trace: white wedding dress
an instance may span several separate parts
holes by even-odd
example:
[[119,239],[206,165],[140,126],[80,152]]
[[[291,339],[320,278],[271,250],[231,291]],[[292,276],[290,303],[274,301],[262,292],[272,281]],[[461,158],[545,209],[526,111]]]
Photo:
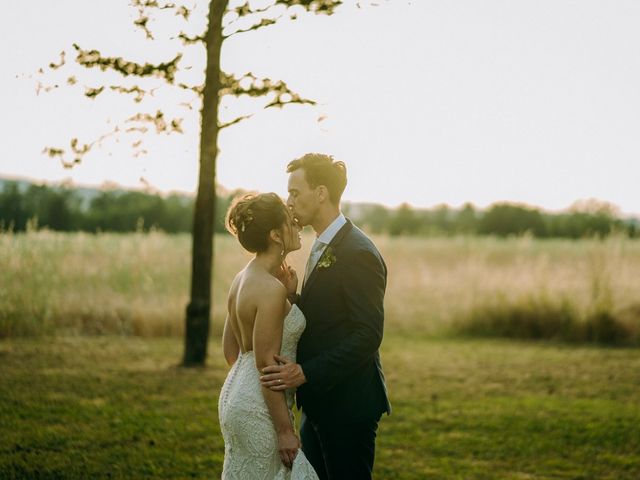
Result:
[[[250,351],[241,353],[229,372],[220,393],[218,408],[220,425],[225,445],[224,463],[222,475],[222,480],[318,480],[317,474],[300,449],[291,469],[285,468],[278,454],[277,435],[269,412],[263,396],[259,378],[260,374],[256,366],[254,353]],[[305,317],[301,310],[294,304],[284,319],[281,354],[295,362],[297,343],[306,325]],[[285,395],[293,424],[294,390],[286,390]]]

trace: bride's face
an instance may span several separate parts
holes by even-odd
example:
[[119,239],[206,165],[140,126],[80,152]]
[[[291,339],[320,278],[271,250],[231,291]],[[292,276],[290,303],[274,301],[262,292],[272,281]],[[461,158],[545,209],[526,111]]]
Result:
[[297,250],[301,248],[301,228],[291,212],[288,211],[288,217],[283,226],[283,236],[285,244],[285,249],[287,253],[293,251]]

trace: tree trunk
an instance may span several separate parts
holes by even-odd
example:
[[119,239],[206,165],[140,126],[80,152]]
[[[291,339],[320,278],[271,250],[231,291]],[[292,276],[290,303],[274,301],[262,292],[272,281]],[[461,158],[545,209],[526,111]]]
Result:
[[211,284],[213,257],[213,242],[216,194],[215,187],[216,161],[218,150],[217,144],[218,130],[218,112],[220,81],[220,56],[222,41],[222,18],[229,0],[210,0],[208,29],[205,38],[207,54],[207,62],[201,116],[201,126],[198,188],[194,213],[192,253],[192,268],[190,301],[186,309],[185,348],[183,362],[183,366],[196,366],[204,364],[206,357],[210,323],[211,301]]

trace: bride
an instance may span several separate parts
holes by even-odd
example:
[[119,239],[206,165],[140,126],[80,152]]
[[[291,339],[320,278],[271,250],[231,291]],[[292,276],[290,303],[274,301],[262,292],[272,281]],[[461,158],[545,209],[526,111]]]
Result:
[[227,227],[238,239],[241,245],[255,256],[233,280],[228,297],[228,312],[223,331],[223,351],[227,362],[231,367],[220,393],[218,408],[220,425],[225,445],[225,452],[222,478],[226,480],[262,479],[267,480],[317,480],[317,475],[300,449],[300,441],[295,432],[292,408],[294,391],[277,392],[260,386],[260,369],[272,364],[275,353],[295,360],[297,343],[305,327],[305,317],[296,305],[291,305],[287,300],[288,293],[295,293],[298,281],[296,274],[284,261],[287,254],[300,248],[300,228],[295,222],[288,208],[275,193],[245,195],[236,199],[227,213]]

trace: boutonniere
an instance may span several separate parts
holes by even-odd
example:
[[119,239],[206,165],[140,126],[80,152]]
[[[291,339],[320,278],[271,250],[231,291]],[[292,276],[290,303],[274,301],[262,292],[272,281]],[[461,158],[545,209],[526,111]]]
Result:
[[337,258],[334,254],[331,246],[327,246],[323,253],[318,261],[317,266],[319,268],[327,268],[337,262]]

